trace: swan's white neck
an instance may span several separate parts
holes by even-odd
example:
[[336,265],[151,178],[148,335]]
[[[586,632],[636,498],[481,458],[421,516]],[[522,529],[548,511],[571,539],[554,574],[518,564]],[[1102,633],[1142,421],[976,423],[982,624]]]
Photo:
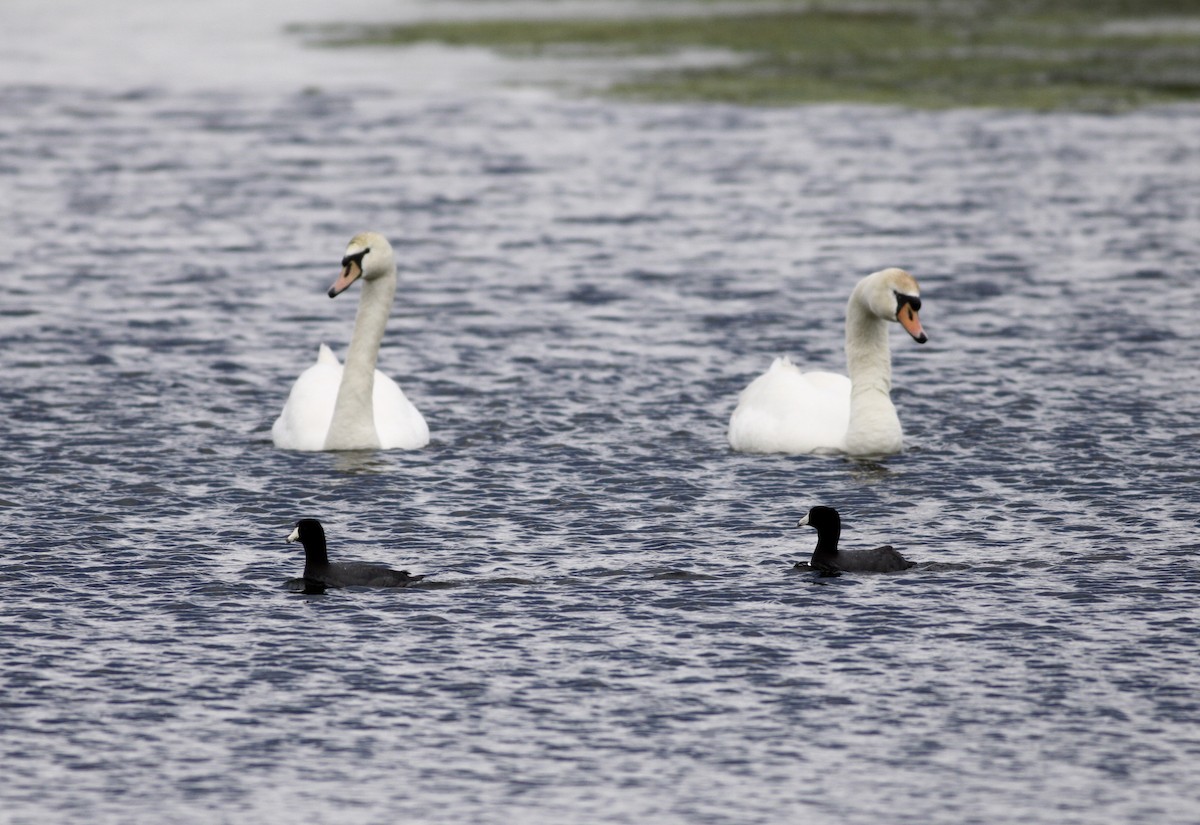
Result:
[[379,449],[380,443],[374,420],[373,390],[376,362],[393,301],[397,280],[394,268],[391,273],[371,280],[364,279],[354,330],[347,354],[332,419],[325,443],[325,450]]
[[891,380],[891,363],[888,336],[888,322],[871,311],[860,288],[856,288],[847,304],[846,333],[846,351],[848,371],[851,382],[850,415],[846,438],[846,452],[856,455],[885,454],[899,452],[902,445],[902,433],[898,416],[890,398]]

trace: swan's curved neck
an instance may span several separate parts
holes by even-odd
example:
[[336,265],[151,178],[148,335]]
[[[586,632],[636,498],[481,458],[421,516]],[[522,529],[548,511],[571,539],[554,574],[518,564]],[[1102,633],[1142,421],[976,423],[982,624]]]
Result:
[[874,315],[868,308],[858,301],[852,300],[847,307],[845,350],[847,358],[848,373],[853,385],[852,393],[865,395],[868,390],[881,392],[885,396],[890,395],[891,381],[891,369],[887,322]]
[[897,452],[900,448],[901,434],[899,420],[890,398],[891,380],[891,362],[888,338],[888,323],[871,312],[856,290],[847,306],[845,346],[848,372],[851,382],[850,413],[846,439],[848,452],[860,454]]
[[355,326],[345,362],[343,373],[325,446],[327,450],[379,448],[379,441],[374,422],[373,391],[376,362],[394,297],[397,279],[394,271],[388,275],[370,280],[363,279],[363,287],[356,318]]

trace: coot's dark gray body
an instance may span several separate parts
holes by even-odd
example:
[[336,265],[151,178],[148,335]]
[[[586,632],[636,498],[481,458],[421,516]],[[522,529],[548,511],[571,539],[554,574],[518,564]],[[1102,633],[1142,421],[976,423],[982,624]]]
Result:
[[813,526],[818,532],[818,543],[809,563],[812,568],[826,572],[896,572],[915,566],[890,545],[869,549],[839,549],[838,544],[841,528],[840,515],[836,509],[819,505],[811,509],[807,515],[800,520],[798,526]]
[[412,576],[406,571],[395,571],[383,565],[361,562],[343,562],[331,563],[328,558],[325,535],[322,525],[316,519],[301,519],[287,538],[289,542],[300,541],[304,547],[306,557],[303,579],[310,582],[319,582],[328,587],[340,588],[353,586],[370,587],[403,587],[421,580],[424,576]]

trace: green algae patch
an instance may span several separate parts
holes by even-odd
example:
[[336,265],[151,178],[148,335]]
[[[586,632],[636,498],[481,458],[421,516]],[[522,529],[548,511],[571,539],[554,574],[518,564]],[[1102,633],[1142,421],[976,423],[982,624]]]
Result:
[[[1200,15],[1187,0],[1057,0],[898,1],[893,3],[833,2],[810,4],[696,4],[667,14],[619,19],[528,19],[476,20],[317,30],[318,40],[328,45],[410,45],[424,42],[490,48],[511,56],[604,58],[612,67],[612,81],[603,88],[606,94],[643,100],[714,101],[758,105],[786,105],[816,102],[863,102],[927,108],[966,107],[1008,107],[1044,110],[1118,111],[1146,105],[1200,100]],[[623,71],[623,61],[631,56],[676,54],[690,50],[737,56],[712,65],[675,69],[668,58],[655,70]]]

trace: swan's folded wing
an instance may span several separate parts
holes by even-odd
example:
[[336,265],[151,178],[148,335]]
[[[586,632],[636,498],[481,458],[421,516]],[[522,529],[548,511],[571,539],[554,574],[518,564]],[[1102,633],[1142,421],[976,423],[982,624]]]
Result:
[[741,452],[798,454],[839,451],[843,448],[849,419],[850,380],[845,376],[827,372],[802,372],[786,358],[778,358],[771,367],[743,390],[730,420],[729,441],[732,448]]
[[332,420],[337,393],[341,380],[343,368],[329,348],[322,343],[317,361],[300,375],[293,386],[282,412],[272,427],[272,437],[276,448],[309,451],[319,451],[324,449],[326,437]]
[[395,381],[376,370],[374,379],[373,394],[374,421],[381,449],[419,449],[429,443],[429,430],[426,421]]

